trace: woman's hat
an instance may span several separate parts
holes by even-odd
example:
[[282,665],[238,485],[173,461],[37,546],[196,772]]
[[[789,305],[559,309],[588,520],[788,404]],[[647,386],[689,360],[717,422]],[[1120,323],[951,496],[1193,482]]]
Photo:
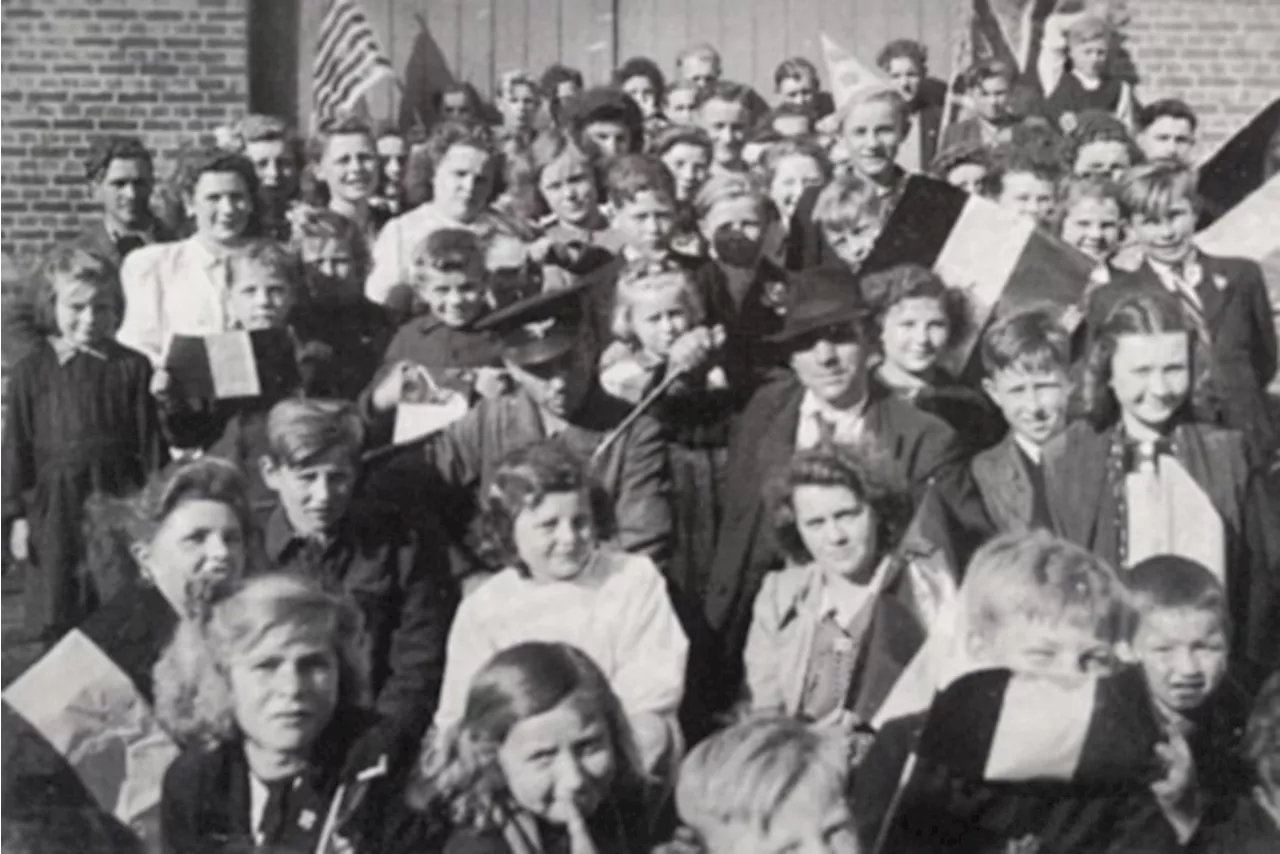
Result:
[[784,323],[782,329],[764,339],[772,343],[783,344],[826,328],[842,325],[868,317],[872,312],[863,299],[858,278],[844,266],[825,266],[806,270],[792,276],[785,307]]

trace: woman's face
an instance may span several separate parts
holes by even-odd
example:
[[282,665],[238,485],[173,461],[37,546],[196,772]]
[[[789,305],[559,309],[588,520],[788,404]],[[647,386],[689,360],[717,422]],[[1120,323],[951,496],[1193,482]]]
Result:
[[690,202],[708,178],[711,160],[710,151],[702,146],[684,143],[680,143],[673,146],[661,156],[662,161],[675,179],[677,200],[681,202]]
[[950,324],[941,300],[931,297],[917,297],[900,300],[887,310],[882,321],[881,341],[885,361],[902,371],[914,375],[920,375],[932,369],[946,346],[950,333]]
[[377,190],[378,170],[378,151],[372,138],[363,133],[336,134],[327,141],[319,170],[319,177],[325,182],[333,198],[349,202],[364,202]]
[[192,499],[179,504],[169,512],[149,542],[136,544],[132,550],[144,574],[161,590],[180,613],[186,612],[190,588],[204,589],[243,576],[246,563],[246,533],[235,510],[225,502],[203,499]]
[[487,204],[492,191],[491,159],[488,153],[471,145],[457,144],[448,149],[437,166],[433,178],[433,203],[444,213],[463,222],[469,222],[481,213]]
[[1077,152],[1073,168],[1074,175],[1081,177],[1097,177],[1120,181],[1132,164],[1129,148],[1123,141],[1099,139],[1082,145]]
[[511,729],[498,752],[498,762],[510,794],[519,805],[536,816],[560,824],[566,824],[574,813],[585,818],[590,816],[606,798],[613,782],[618,764],[607,723],[601,714],[583,711],[581,702],[570,696],[548,711],[519,721]]
[[1117,337],[1115,351],[1111,361],[1111,388],[1123,413],[1139,424],[1161,432],[1188,398],[1191,386],[1191,352],[1189,336],[1185,331],[1153,334],[1125,334]]
[[253,202],[247,182],[236,172],[226,171],[222,172],[205,172],[200,175],[188,201],[188,208],[195,222],[196,232],[218,243],[229,243],[240,239],[248,226],[253,210]]
[[264,751],[291,756],[306,755],[332,718],[339,698],[339,661],[333,640],[326,627],[284,622],[268,628],[251,647],[233,652],[227,671],[236,722],[246,741]]
[[1121,220],[1119,207],[1115,199],[1087,197],[1076,200],[1065,214],[1062,224],[1061,236],[1065,242],[1083,251],[1096,261],[1105,261],[1112,255],[1119,243],[1121,234]]
[[463,121],[468,121],[475,118],[468,93],[462,90],[454,90],[444,93],[441,99],[441,117],[446,120]]
[[551,212],[562,222],[576,225],[585,223],[598,213],[596,188],[590,164],[585,157],[575,151],[568,150],[543,169],[539,177],[539,189]]
[[622,91],[635,102],[646,119],[650,118],[656,114],[658,106],[658,92],[650,78],[644,75],[635,75],[624,81],[622,85]]
[[874,569],[874,560],[877,548],[876,518],[872,507],[845,486],[802,485],[795,488],[792,494],[792,506],[800,539],[818,566],[830,576],[865,582],[867,573]]
[[797,154],[785,157],[776,163],[773,178],[769,189],[770,195],[781,214],[783,223],[790,223],[792,215],[803,192],[810,187],[818,187],[823,184],[824,178],[820,165],[809,155]]
[[552,492],[519,513],[513,525],[513,537],[517,553],[534,580],[546,582],[570,581],[582,572],[595,546],[594,524],[588,495],[584,492]]
[[633,300],[629,309],[631,317],[631,327],[637,341],[644,352],[660,357],[667,357],[675,341],[691,328],[691,318],[683,294],[673,289],[660,292],[644,294]]

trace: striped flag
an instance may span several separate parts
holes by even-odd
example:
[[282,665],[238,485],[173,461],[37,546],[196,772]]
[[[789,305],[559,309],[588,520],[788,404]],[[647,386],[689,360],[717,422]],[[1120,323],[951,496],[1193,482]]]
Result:
[[980,671],[961,676],[937,696],[931,707],[917,746],[917,755],[965,779],[999,782],[1054,781],[1083,785],[1146,786],[1159,770],[1155,748],[1162,736],[1140,667],[1128,667],[1111,676],[1064,681],[1001,669]]
[[394,71],[357,0],[331,0],[321,23],[313,67],[315,116],[319,119],[328,118],[352,109],[369,89],[382,80],[394,76]]
[[863,268],[867,273],[909,262],[933,268],[949,286],[966,291],[971,319],[968,333],[950,349],[948,368],[960,375],[967,366],[981,333],[992,319],[1034,304],[1078,305],[1094,265],[1086,255],[1035,225],[1029,218],[1011,211],[990,200],[966,193],[939,180],[912,174]]
[[151,670],[170,638],[179,618],[158,589],[142,587],[121,591],[9,685],[3,693],[3,795],[6,847],[12,838],[18,851],[159,851],[159,806],[163,775],[179,748],[159,725],[152,712]]

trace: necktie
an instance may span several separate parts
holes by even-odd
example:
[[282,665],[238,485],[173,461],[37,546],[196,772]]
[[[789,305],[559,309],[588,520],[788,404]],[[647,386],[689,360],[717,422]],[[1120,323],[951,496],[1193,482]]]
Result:
[[267,789],[267,800],[258,827],[258,834],[263,845],[271,845],[278,841],[284,829],[289,811],[289,795],[295,784],[295,778],[265,782]]
[[813,419],[816,429],[816,438],[815,447],[828,448],[836,444],[837,440],[835,424],[820,413],[814,412]]
[[1208,345],[1209,338],[1203,303],[1196,289],[1198,282],[1200,269],[1193,261],[1178,267],[1167,267],[1169,281],[1187,320],[1192,323],[1200,340]]
[[1124,463],[1126,472],[1157,472],[1159,457],[1173,453],[1172,443],[1166,438],[1150,441],[1126,441]]

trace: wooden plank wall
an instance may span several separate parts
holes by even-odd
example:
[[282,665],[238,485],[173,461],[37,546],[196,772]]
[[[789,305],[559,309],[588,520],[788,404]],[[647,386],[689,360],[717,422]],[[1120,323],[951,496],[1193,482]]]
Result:
[[[778,62],[791,55],[805,55],[822,68],[819,36],[823,31],[871,63],[880,47],[893,37],[917,38],[929,48],[934,76],[944,76],[949,72],[954,0],[362,0],[362,4],[393,63],[402,76],[423,27],[429,34],[437,60],[436,77],[470,81],[485,98],[491,96],[498,77],[509,69],[526,68],[537,74],[556,60],[582,70],[590,82],[605,82],[612,67],[631,56],[648,55],[671,73],[680,48],[698,41],[710,41],[723,53],[726,77],[754,85],[767,99],[772,93],[772,73]],[[311,56],[324,3],[319,0],[301,0],[297,46],[299,122],[305,127],[311,98]],[[395,117],[400,99],[396,86],[386,82],[372,92],[368,101],[374,118]]]

